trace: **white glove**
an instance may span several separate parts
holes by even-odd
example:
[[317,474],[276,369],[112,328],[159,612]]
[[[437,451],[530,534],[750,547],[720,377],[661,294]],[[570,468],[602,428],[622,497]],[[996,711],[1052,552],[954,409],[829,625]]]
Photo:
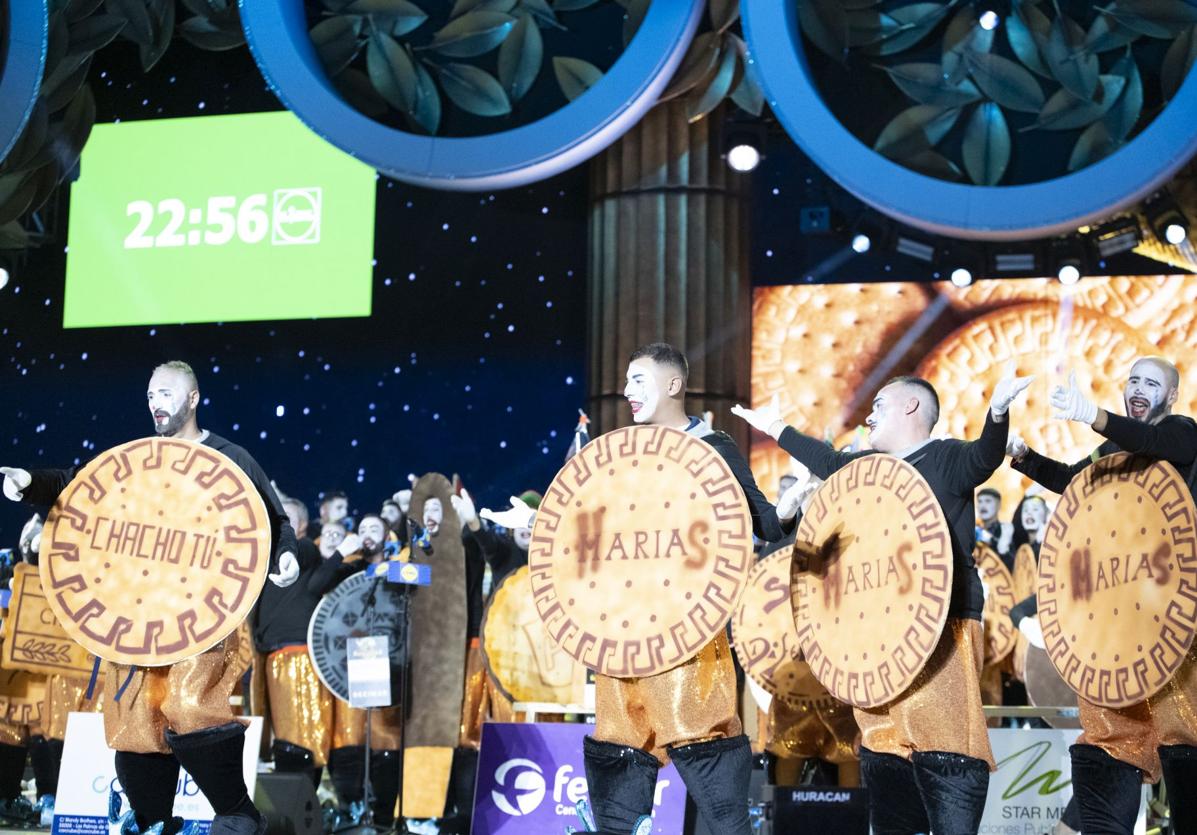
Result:
[[[990,588],[988,584],[982,579],[981,584],[983,592],[983,603],[987,602],[990,592]],[[978,575],[980,572],[978,569]]]
[[279,560],[279,572],[276,574],[269,574],[268,577],[275,585],[281,588],[285,588],[291,585],[298,579],[299,573],[299,566],[295,554],[289,551],[280,555]]
[[455,494],[450,496],[450,501],[453,508],[456,512],[463,527],[469,526],[472,529],[476,529],[478,522],[478,517],[474,502],[466,490],[464,488],[460,494]]
[[406,515],[409,512],[412,494],[412,490],[408,489],[404,489],[394,493],[392,499],[399,507],[402,513]]
[[1058,386],[1051,392],[1050,399],[1052,407],[1058,410],[1052,417],[1059,420],[1071,420],[1091,425],[1096,420],[1098,413],[1098,407],[1082,393],[1077,383],[1075,371],[1071,371],[1069,376],[1068,387]]
[[361,542],[359,536],[354,533],[348,533],[335,551],[343,557],[348,557],[359,551],[361,547]]
[[804,481],[797,481],[786,490],[779,498],[776,508],[778,519],[783,522],[787,522],[795,518],[799,510],[821,484],[821,479],[809,478]]
[[511,506],[509,510],[497,512],[487,508],[483,508],[480,513],[481,517],[495,524],[511,530],[522,528],[531,528],[534,522],[536,511],[521,499],[515,496],[510,497]]
[[990,403],[990,410],[995,417],[1005,416],[1013,402],[1034,380],[1034,376],[1020,377],[1016,375],[1016,365],[1012,360],[1007,366],[1004,375],[995,386]]
[[779,436],[786,425],[780,414],[779,398],[776,393],[768,405],[756,410],[743,408],[739,403],[731,408],[731,413],[743,419],[756,429],[775,438]]
[[30,543],[30,549],[33,555],[40,555],[40,546],[42,538],[42,531],[39,531],[33,538]]
[[1018,461],[1028,453],[1029,447],[1018,433],[1011,433],[1008,437],[1006,452],[1013,460]]
[[1030,616],[1022,619],[1019,624],[1018,628],[1030,644],[1042,650],[1046,650],[1046,644],[1043,635],[1041,625],[1037,616]]
[[3,486],[3,495],[13,501],[21,501],[23,497],[23,491],[31,484],[32,478],[28,471],[18,468],[0,467],[0,474],[4,475]]

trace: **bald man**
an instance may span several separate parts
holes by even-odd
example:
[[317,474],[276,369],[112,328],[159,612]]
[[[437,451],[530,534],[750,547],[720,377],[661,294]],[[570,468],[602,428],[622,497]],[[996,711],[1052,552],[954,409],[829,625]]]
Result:
[[[1174,832],[1197,832],[1197,645],[1165,688],[1147,701],[1117,711],[1079,700],[1082,735],[1071,749],[1073,789],[1079,805],[1084,832],[1132,833],[1139,807],[1141,783],[1166,780]],[[1056,418],[1086,423],[1107,439],[1088,457],[1069,466],[1036,453],[1015,437],[1009,446],[1013,467],[1049,489],[1061,493],[1075,476],[1101,457],[1123,451],[1172,463],[1192,489],[1197,459],[1197,424],[1189,417],[1170,413],[1178,395],[1179,374],[1172,363],[1160,357],[1141,357],[1132,366],[1124,388],[1125,418],[1097,407],[1070,374],[1069,385],[1055,388],[1051,396]]]
[[735,407],[732,411],[777,440],[780,446],[822,480],[860,457],[882,452],[905,460],[926,479],[943,511],[951,533],[953,572],[948,618],[938,644],[912,685],[894,700],[877,708],[852,710],[861,729],[861,774],[869,792],[870,824],[875,835],[911,835],[930,831],[960,835],[977,832],[983,812],[993,760],[981,700],[983,590],[972,556],[976,540],[974,493],[1002,463],[1008,434],[1007,412],[1016,397],[1030,384],[1032,377],[1016,377],[1012,367],[995,388],[985,426],[978,440],[930,439],[939,414],[938,394],[927,380],[908,376],[893,378],[876,394],[868,422],[871,451],[837,452],[821,440],[801,433],[781,420],[777,401],[759,411]]

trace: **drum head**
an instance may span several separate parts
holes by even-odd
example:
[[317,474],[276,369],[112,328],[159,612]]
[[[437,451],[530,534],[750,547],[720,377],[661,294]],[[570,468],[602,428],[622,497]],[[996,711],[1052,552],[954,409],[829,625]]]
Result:
[[[746,674],[767,693],[788,703],[798,704],[808,696],[809,668],[801,660],[797,631],[794,624],[790,582],[792,551],[788,548],[772,554],[756,563],[750,572],[747,587],[732,617],[731,628],[733,648]],[[826,691],[816,681],[815,686],[826,696]]]
[[953,569],[950,532],[944,514],[929,485],[911,464],[889,455],[875,454],[858,458],[832,475],[814,495],[797,531],[792,569],[793,602],[801,649],[815,676],[838,699],[858,707],[874,707],[892,701],[911,684],[936,647],[946,621],[950,600]]
[[744,588],[753,560],[751,516],[742,490],[723,458],[706,442],[678,430],[653,426],[636,426],[601,435],[572,457],[554,479],[539,507],[529,550],[531,584],[536,606],[550,636],[570,655],[590,669],[614,677],[642,677],[662,672],[687,661],[724,629]]
[[249,477],[227,456],[202,444],[171,438],[146,438],[109,449],[86,464],[58,498],[46,521],[39,560],[42,588],[53,613],[67,634],[91,653],[111,662],[143,666],[165,666],[192,657],[216,645],[241,624],[253,609],[265,581],[271,558],[271,525],[264,502]]
[[1100,459],[1076,476],[1065,490],[1048,525],[1040,553],[1038,593],[1039,616],[1048,653],[1059,674],[1078,695],[1095,704],[1117,709],[1146,700],[1165,686],[1187,655],[1197,628],[1197,539],[1197,513],[1189,488],[1171,464],[1118,452]]
[[[1026,660],[1025,683],[1029,702],[1035,707],[1076,707],[1078,703],[1077,695],[1062,679],[1045,651],[1033,645],[1028,645]],[[1049,717],[1043,718],[1051,727],[1066,728],[1079,728],[1079,720],[1074,718]]]
[[1019,602],[1015,598],[1013,577],[997,553],[987,546],[979,544],[974,550],[974,557],[980,577],[988,590],[983,611],[985,643],[984,648],[984,665],[997,664],[1007,657],[1015,647],[1017,632],[1010,619],[1010,609]]

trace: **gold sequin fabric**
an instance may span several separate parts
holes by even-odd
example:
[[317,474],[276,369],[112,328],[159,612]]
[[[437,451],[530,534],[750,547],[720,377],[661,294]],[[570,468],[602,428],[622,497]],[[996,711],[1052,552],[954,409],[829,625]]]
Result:
[[877,753],[888,753],[907,758],[915,751],[939,751],[955,753],[983,760],[993,769],[994,765],[981,698],[981,676],[984,647],[981,621],[951,618],[947,621],[938,645],[912,685],[893,701],[876,708],[854,708],[854,714],[862,732],[861,746]]
[[817,758],[838,764],[855,761],[858,757],[855,748],[858,740],[859,730],[850,705],[837,701],[829,695],[824,700],[794,706],[778,698],[771,699],[767,720],[767,750],[781,757],[790,758]]
[[1121,709],[1105,708],[1079,698],[1080,720],[1083,731],[1077,743],[1098,746],[1115,758],[1135,766],[1144,772],[1144,782],[1156,783],[1161,777],[1161,767],[1157,749],[1161,746],[1176,745],[1197,746],[1197,646],[1193,646],[1174,676],[1162,690],[1146,701]]
[[641,678],[615,678],[602,675],[595,675],[596,721],[594,736],[598,740],[639,748],[653,754],[663,764],[669,760],[665,747],[741,735],[742,727],[737,710],[737,690],[730,648],[725,634],[721,633],[690,660],[665,672]]
[[[332,749],[366,745],[366,710],[357,708],[353,708],[346,702],[335,698]],[[401,709],[397,707],[374,708],[371,714],[370,733],[370,748],[377,751],[399,749],[401,726]]]
[[267,658],[267,686],[272,730],[276,739],[305,748],[312,753],[314,766],[321,767],[326,765],[333,732],[333,695],[323,684],[316,673],[306,646],[291,646],[273,652]]
[[462,716],[460,729],[459,746],[472,748],[476,750],[480,747],[482,724],[486,721],[488,710],[488,676],[482,656],[479,639],[474,637],[470,643],[467,653],[466,662],[464,696],[462,704]]
[[104,715],[107,744],[115,750],[137,753],[166,753],[170,750],[164,738],[167,727],[176,733],[185,734],[234,722],[234,716],[228,701],[240,676],[238,632],[206,651],[176,664],[159,667],[131,667],[110,662],[105,663]]
[[102,712],[103,692],[102,682],[98,682],[92,699],[87,698],[89,680],[58,675],[50,675],[47,684],[46,704],[42,716],[42,729],[45,736],[50,739],[64,740],[69,712]]

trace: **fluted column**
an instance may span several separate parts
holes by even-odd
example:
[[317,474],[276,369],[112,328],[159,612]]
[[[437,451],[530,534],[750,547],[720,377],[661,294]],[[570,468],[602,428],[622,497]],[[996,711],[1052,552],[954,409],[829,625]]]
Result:
[[746,425],[728,414],[731,404],[749,401],[751,290],[748,268],[748,176],[731,171],[720,155],[718,126],[723,118],[722,106],[695,124],[688,124],[683,103],[674,101],[656,107],[617,143],[591,162],[591,188],[588,363],[589,412],[600,433],[632,423],[622,395],[628,355],[642,344],[664,340],[684,350],[690,362],[688,411],[692,414],[713,411],[716,427],[729,431],[745,451],[749,437]]

